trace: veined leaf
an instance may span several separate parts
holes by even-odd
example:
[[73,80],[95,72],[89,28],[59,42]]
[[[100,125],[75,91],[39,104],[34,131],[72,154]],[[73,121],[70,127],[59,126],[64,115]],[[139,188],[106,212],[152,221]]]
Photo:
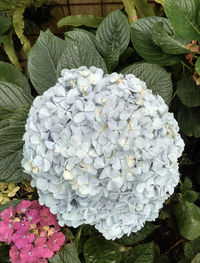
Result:
[[23,29],[24,31],[24,25],[23,14],[25,10],[25,6],[21,7],[19,7],[15,9],[13,16],[13,24],[15,31],[23,46],[23,51],[24,49],[25,53],[29,53],[28,52],[31,48],[30,42],[24,34]]
[[80,31],[69,31],[64,34],[65,35],[65,39],[66,41],[70,40],[71,42],[71,40],[75,41],[79,41],[88,42],[88,44],[91,44],[91,46],[95,47],[94,44],[91,39],[89,35],[84,32]]
[[152,29],[153,25],[157,22],[163,22],[164,24],[168,24],[168,20],[164,18],[160,17],[146,17],[148,18],[143,18],[138,20],[131,25],[131,39],[134,47],[141,57],[143,57],[146,61],[160,65],[167,66],[176,64],[180,61],[181,57],[176,55],[171,55],[163,52],[163,50],[158,46],[154,43],[152,36]]
[[121,55],[126,49],[129,43],[130,39],[130,29],[129,24],[127,19],[120,10],[117,10],[112,12],[102,21],[97,30],[96,37],[98,48],[103,57],[107,57],[110,53],[111,54],[113,50],[118,49],[120,54]]
[[1,13],[0,14],[0,36],[7,33],[11,28],[12,27],[12,23],[11,23],[10,19]]
[[172,25],[174,30],[181,36],[188,40],[200,40],[200,26],[198,23],[198,17],[200,6],[200,1],[198,0],[165,0],[164,3],[164,9],[166,14]]
[[58,21],[57,26],[59,27],[66,26],[66,25],[78,27],[81,26],[85,26],[95,28],[97,28],[102,21],[103,19],[103,17],[95,17],[91,15],[76,15],[72,16],[69,16],[65,17]]
[[191,78],[193,77],[185,77],[178,81],[177,90],[177,94],[179,98],[184,105],[188,107],[193,107],[200,106],[200,87],[196,85],[195,81]]
[[35,44],[29,53],[28,60],[28,70],[31,81],[34,87],[39,94],[43,94],[43,92],[56,84],[57,80],[57,66],[63,52],[67,46],[66,41],[54,36],[51,32],[47,31],[48,32],[41,32],[39,37]]
[[155,14],[153,10],[149,4],[148,4],[147,0],[134,0],[134,3],[136,7],[141,13],[142,15],[146,17],[149,16],[154,16]]
[[77,68],[81,66],[87,66],[88,68],[92,66],[98,67],[103,69],[106,74],[107,71],[106,66],[102,58],[98,52],[93,46],[92,48],[91,41],[87,41],[82,39],[80,40],[74,41],[70,40],[66,42],[66,48],[63,53],[59,61],[57,69],[57,74],[60,75],[62,69],[66,68],[69,69]]
[[6,53],[8,56],[11,62],[15,65],[17,69],[21,71],[22,69],[20,64],[19,64],[17,56],[16,56],[13,42],[12,37],[12,32],[10,32],[6,35],[2,36],[4,48]]
[[0,65],[0,81],[7,82],[11,83],[21,88],[27,93],[30,94],[30,86],[26,77],[21,72],[16,69],[16,67],[9,63],[3,62],[1,60]]
[[152,38],[154,42],[156,45],[161,47],[163,51],[164,52],[170,54],[186,54],[191,52],[186,46],[188,43],[188,41],[177,35],[172,33],[171,31],[169,34],[170,29],[169,27],[167,31],[165,27],[168,26],[162,22],[157,22],[153,24],[152,31]]
[[189,240],[192,240],[198,238],[200,235],[200,208],[194,204],[188,202],[184,202],[182,201],[176,206],[175,211],[176,218],[178,222],[178,226],[180,234],[185,238]]
[[173,87],[171,78],[171,74],[169,73],[163,68],[157,65],[152,64],[145,62],[141,62],[131,65],[123,70],[122,69],[122,74],[133,74],[140,79],[146,82],[148,88],[152,90],[154,94],[157,94],[161,96],[165,101],[168,104],[171,99],[172,94],[173,90]]
[[106,239],[100,236],[98,237],[92,237],[88,239],[85,243],[83,251],[84,256],[86,263],[92,263],[96,262],[101,263],[111,263],[109,262],[116,263],[120,263],[121,255],[120,257],[120,252],[117,246],[114,242],[110,240],[106,240]]

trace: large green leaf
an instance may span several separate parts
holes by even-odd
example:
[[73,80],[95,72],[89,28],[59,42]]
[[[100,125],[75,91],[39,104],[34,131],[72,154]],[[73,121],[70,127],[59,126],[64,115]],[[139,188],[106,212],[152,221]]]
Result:
[[200,253],[198,253],[192,261],[192,263],[199,263],[200,261]]
[[199,56],[195,64],[195,69],[200,76],[200,58]]
[[11,28],[12,24],[9,18],[4,15],[1,13],[0,14],[0,35],[2,35],[8,32]]
[[64,52],[63,52],[58,64],[57,71],[58,75],[60,75],[61,70],[65,68],[70,69],[77,68],[81,66],[87,66],[88,68],[92,66],[95,66],[103,69],[106,74],[107,71],[106,66],[102,58],[98,52],[94,47],[92,47],[90,39],[89,41],[88,41],[81,39],[76,41],[68,40],[66,43],[66,48]]
[[177,94],[179,98],[184,105],[189,107],[193,107],[200,106],[200,87],[196,85],[195,81],[191,78],[193,77],[185,77],[178,81],[177,88]]
[[127,19],[120,10],[116,10],[116,11],[111,12],[103,21],[99,26],[97,30],[96,37],[97,42],[100,53],[105,57],[109,56],[109,55],[113,50],[118,49],[120,54],[121,55],[126,49],[129,43],[130,39],[130,29],[129,24]]
[[198,13],[200,8],[200,4],[199,0],[165,0],[164,5],[165,12],[173,27],[176,32],[180,35],[186,39],[191,40],[200,40],[200,26],[198,23]]
[[125,235],[121,238],[116,240],[117,243],[127,246],[132,245],[145,239],[155,230],[160,226],[158,225],[154,225],[148,222],[146,222],[145,226],[140,230],[135,233],[131,233],[129,236]]
[[33,99],[32,96],[24,92],[23,91],[22,89],[15,85],[7,82],[0,81],[0,108],[14,109],[14,110],[24,106],[24,105],[31,104]]
[[195,239],[191,241],[186,243],[184,249],[184,253],[186,257],[188,260],[192,260],[199,251],[200,253],[200,238],[196,238],[198,239]]
[[152,242],[150,243],[142,244],[138,245],[126,253],[124,254],[123,261],[125,263],[153,263],[155,262],[157,250],[157,246]]
[[28,70],[30,77],[32,83],[39,94],[43,94],[43,92],[56,84],[57,80],[57,66],[62,54],[66,47],[66,42],[63,40],[54,36],[53,34],[48,31],[46,32],[41,32],[39,37],[29,54],[28,61]]
[[169,27],[166,30],[167,25],[162,22],[157,22],[153,24],[152,31],[152,38],[154,42],[156,45],[161,47],[163,51],[164,52],[170,54],[186,54],[191,52],[186,46],[188,43],[188,41],[181,37],[171,31]]
[[124,74],[133,74],[137,77],[146,82],[148,88],[152,90],[154,94],[159,94],[165,101],[168,104],[171,99],[172,94],[173,90],[173,87],[171,78],[171,74],[161,67],[160,66],[144,62],[140,62],[142,63],[136,63],[126,68],[121,72]]
[[175,215],[178,222],[178,226],[180,234],[185,238],[189,240],[192,240],[198,238],[200,235],[200,208],[194,204],[187,202],[180,201],[176,207],[175,210]]
[[75,247],[74,243],[72,244],[66,244],[57,255],[54,256],[50,259],[49,260],[50,263],[80,263],[80,261],[78,257],[77,251]]
[[[22,138],[25,131],[25,122],[22,122],[10,121],[9,125],[5,127],[0,129],[0,160],[11,154],[19,151],[22,149],[23,143]],[[3,170],[0,172],[3,173]]]
[[[13,182],[15,183],[20,182],[26,180],[30,180],[30,176],[26,174],[24,174],[23,169],[21,165],[22,158],[23,158],[22,154],[22,150],[19,150],[15,152],[10,151],[12,152],[4,158],[0,159],[0,181],[3,182]],[[1,141],[0,143],[1,145]]]
[[15,10],[16,7],[19,7],[28,6],[33,3],[33,0],[2,0],[4,1],[0,1],[0,10],[7,11],[11,10]]
[[76,15],[72,16],[69,16],[65,17],[58,21],[57,26],[60,27],[65,26],[65,25],[78,27],[81,26],[85,26],[95,28],[97,28],[102,21],[103,19],[103,17],[95,17],[91,15]]
[[0,81],[7,82],[11,83],[21,88],[26,92],[30,94],[30,86],[26,77],[18,70],[12,64],[0,61]]
[[176,55],[171,55],[163,52],[162,48],[156,45],[153,40],[152,37],[152,28],[154,24],[155,23],[159,22],[163,22],[164,24],[168,25],[168,23],[167,19],[160,17],[146,17],[148,18],[143,18],[138,20],[131,25],[131,39],[134,47],[141,57],[148,61],[148,62],[166,66],[173,65],[179,62],[181,57]]
[[[65,35],[65,39],[66,41],[70,40],[82,42],[86,42],[92,46],[95,47],[93,42],[91,38],[92,37],[88,35],[90,34],[85,33],[88,31],[83,32],[85,31],[81,30],[75,31],[77,30],[73,31],[69,31],[64,34]],[[95,39],[95,36],[91,33],[94,37]]]
[[92,237],[88,239],[85,243],[83,251],[84,256],[86,263],[120,263],[121,256],[117,245],[112,241],[104,239],[104,238],[100,236],[98,237]]
[[181,102],[178,106],[177,119],[179,126],[181,130],[185,135],[190,136],[200,137],[200,107],[192,107],[194,108],[184,106]]

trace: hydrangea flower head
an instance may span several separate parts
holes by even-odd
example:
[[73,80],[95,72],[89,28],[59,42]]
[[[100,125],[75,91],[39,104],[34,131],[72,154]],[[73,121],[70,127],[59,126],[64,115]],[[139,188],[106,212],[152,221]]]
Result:
[[153,221],[158,215],[159,210],[163,205],[164,201],[172,194],[179,179],[177,158],[182,154],[184,144],[178,132],[179,128],[173,114],[168,112],[168,108],[163,99],[158,95],[153,95],[151,90],[147,88],[145,83],[131,74],[125,76],[115,73],[103,76],[103,70],[93,67],[89,68],[82,67],[70,70],[64,69],[55,86],[49,89],[35,99],[29,113],[26,125],[26,132],[23,138],[25,142],[24,147],[24,158],[22,162],[25,172],[32,174],[32,186],[36,186],[38,191],[40,204],[44,204],[49,207],[51,212],[56,214],[60,225],[66,225],[76,227],[84,223],[93,225],[108,239],[120,238],[124,234],[138,231],[146,221]]

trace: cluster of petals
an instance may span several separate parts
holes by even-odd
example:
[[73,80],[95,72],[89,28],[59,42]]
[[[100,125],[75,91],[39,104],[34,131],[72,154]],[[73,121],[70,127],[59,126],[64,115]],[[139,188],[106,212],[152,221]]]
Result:
[[168,107],[159,95],[153,95],[151,90],[147,88],[146,83],[131,74],[125,75],[114,73],[104,76],[103,70],[93,67],[82,67],[70,70],[64,69],[55,86],[49,89],[35,99],[29,113],[26,125],[26,131],[23,138],[25,142],[23,151],[24,157],[22,164],[26,173],[32,174],[32,186],[36,186],[38,191],[40,204],[44,204],[49,207],[51,212],[57,215],[59,224],[76,227],[84,223],[93,225],[108,239],[120,238],[124,234],[128,235],[139,230],[145,222],[155,220],[164,202],[172,193],[179,180],[178,165],[177,159],[182,153],[184,144],[178,132],[179,128],[173,114],[168,112]]
[[10,198],[14,197],[18,191],[19,191],[20,187],[13,183],[0,183],[0,204],[4,204],[11,200]]
[[47,258],[51,258],[55,252],[59,251],[65,240],[65,235],[62,233],[56,219],[56,216],[50,213],[49,208],[40,205],[38,201],[28,201],[24,200],[14,209],[12,205],[1,213],[0,232],[0,241],[4,242],[11,246],[9,254],[10,254],[10,261],[13,263],[47,263]]

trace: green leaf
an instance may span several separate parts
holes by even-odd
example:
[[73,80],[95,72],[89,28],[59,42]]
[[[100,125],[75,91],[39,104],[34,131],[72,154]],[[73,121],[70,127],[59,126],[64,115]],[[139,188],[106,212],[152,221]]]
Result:
[[154,11],[148,3],[147,0],[133,0],[136,7],[141,13],[142,15],[146,17],[147,16],[153,16],[155,15]]
[[183,193],[188,190],[191,190],[192,188],[192,182],[189,177],[186,177],[184,180],[183,184],[182,182],[180,187],[181,193]]
[[199,56],[195,64],[195,69],[200,76],[200,58]]
[[100,236],[98,237],[92,237],[88,239],[85,243],[83,251],[84,256],[86,263],[120,263],[120,257],[121,259],[120,253],[118,247],[113,241],[107,240],[104,238]]
[[195,239],[191,241],[186,243],[184,248],[184,252],[185,256],[188,260],[192,260],[199,251],[200,253],[200,238],[196,238],[198,239]]
[[[75,28],[74,27],[73,32],[82,33],[86,34],[92,42],[94,47],[97,49],[96,38],[95,39],[95,34],[92,33],[92,32],[82,29],[78,28]],[[72,32],[73,31],[70,31],[66,33]]]
[[41,32],[40,35],[35,44],[29,53],[28,62],[28,70],[31,81],[34,87],[40,95],[41,94],[48,89],[56,84],[57,80],[57,66],[61,56],[63,52],[67,46],[65,41],[61,39],[56,37],[48,31],[46,32]]
[[13,63],[16,67],[17,69],[21,71],[22,70],[21,66],[18,61],[18,59],[15,52],[14,45],[12,38],[12,31],[11,31],[6,35],[2,36],[3,44],[5,51],[8,56],[9,60],[10,58],[11,63]]
[[164,5],[164,0],[154,0],[155,2],[161,4],[163,7]]
[[156,258],[157,248],[153,242],[149,243],[143,244],[138,245],[126,253],[125,253],[123,257],[124,261],[122,262],[127,263],[154,263]]
[[6,11],[15,10],[15,8],[19,7],[28,6],[32,4],[33,2],[33,0],[2,0],[4,1],[0,1],[0,10]]
[[108,71],[108,73],[112,73],[113,69],[117,67],[119,60],[119,51],[118,49],[114,49],[108,56],[104,58],[104,60],[106,64]]
[[4,210],[10,208],[8,207],[13,206],[13,208],[16,208],[18,204],[22,202],[22,200],[18,200],[20,199],[16,200],[9,201],[6,203],[2,205],[0,205],[0,213]]
[[182,194],[180,194],[180,200],[183,201],[191,202],[192,203],[196,201],[199,197],[199,193],[196,192],[192,190],[187,190]]
[[[23,135],[25,131],[25,122],[22,122],[10,121],[9,125],[5,127],[0,129],[0,160],[13,153],[15,153],[21,150],[24,143],[22,140]],[[6,174],[6,170],[5,173],[2,169],[2,168],[3,165],[1,161],[1,174]]]
[[70,69],[79,68],[77,67],[83,66],[87,66],[88,68],[92,66],[98,67],[103,69],[106,74],[107,71],[106,66],[102,58],[96,49],[91,45],[91,41],[86,41],[82,40],[72,41],[67,41],[66,44],[66,48],[61,57],[58,64],[57,70],[57,74],[60,75],[61,70],[65,68]]
[[179,126],[181,130],[185,135],[190,136],[200,137],[200,107],[195,107],[191,108],[187,107],[182,104],[179,104],[178,107],[177,119]]
[[49,259],[49,262],[52,263],[81,263],[78,257],[77,251],[74,244],[73,243],[71,244],[67,244],[59,251],[58,255],[56,255]]
[[130,39],[130,29],[129,24],[127,19],[120,10],[116,10],[116,11],[111,12],[103,21],[99,26],[97,30],[96,37],[98,47],[101,54],[105,57],[109,56],[109,54],[111,54],[113,50],[118,49],[120,54],[121,55],[126,49],[129,43]]
[[1,13],[0,14],[0,36],[7,33],[11,28],[12,27],[12,23],[11,23],[10,19]]
[[164,254],[160,254],[156,259],[155,263],[170,263],[170,260],[168,256]]
[[11,83],[23,89],[26,93],[30,94],[31,90],[30,91],[30,86],[28,82],[28,79],[19,71],[13,65],[9,63],[4,62],[0,62],[0,81],[7,82]]
[[173,87],[171,78],[171,74],[161,67],[160,66],[144,62],[139,62],[141,63],[136,63],[126,68],[121,72],[124,74],[133,74],[137,77],[146,82],[148,88],[152,90],[154,94],[158,94],[164,99],[166,103],[170,102],[173,90]]
[[169,27],[167,28],[166,29],[167,25],[162,22],[157,22],[153,24],[152,31],[152,38],[154,42],[156,45],[161,47],[163,51],[164,52],[170,54],[185,54],[190,53],[190,51],[186,46],[188,43],[189,42],[171,31]]
[[66,41],[70,40],[82,42],[82,41],[85,42],[86,42],[92,46],[95,47],[94,44],[89,35],[82,31],[71,31],[67,32],[63,35],[65,35],[65,39]]
[[199,263],[200,261],[200,253],[198,253],[192,261],[192,263]]
[[29,41],[24,34],[24,19],[23,15],[25,11],[25,6],[21,7],[16,8],[13,14],[13,26],[15,30],[15,32],[20,40],[21,43],[26,54],[31,48],[31,46]]
[[187,202],[180,201],[175,210],[175,215],[178,222],[178,226],[180,234],[185,238],[189,240],[192,240],[198,238],[200,235],[200,208],[198,207],[194,204]]
[[193,107],[200,106],[200,87],[196,85],[195,81],[191,78],[193,77],[183,77],[177,84],[177,94],[179,98],[184,105],[188,107]]
[[200,27],[198,23],[198,13],[200,8],[200,4],[199,0],[165,0],[164,5],[164,10],[174,29],[178,34],[188,40],[200,40]]
[[140,56],[142,57],[147,61],[151,63],[157,64],[159,65],[168,66],[176,64],[180,61],[181,57],[176,55],[171,55],[163,52],[163,51],[160,47],[155,44],[152,38],[152,28],[154,24],[155,23],[159,22],[163,22],[164,24],[168,25],[168,20],[164,18],[160,17],[146,17],[148,18],[143,18],[138,20],[131,25],[131,37],[132,43],[134,47]]
[[45,2],[47,0],[35,0],[35,7],[38,8],[42,6]]
[[10,259],[9,254],[10,247],[6,245],[1,245],[0,248],[0,257],[2,261],[2,263],[6,263],[9,262],[9,257]]
[[155,230],[160,226],[158,225],[154,225],[148,222],[146,222],[144,227],[140,230],[135,233],[131,233],[129,236],[125,235],[121,238],[116,240],[117,243],[127,246],[129,246],[139,242],[145,239],[151,234],[152,234],[154,230]]
[[137,14],[134,3],[134,0],[123,0],[123,5],[124,3],[125,10],[128,15],[129,21],[130,24],[137,20]]
[[103,19],[103,17],[95,17],[91,15],[76,15],[72,16],[69,16],[65,17],[58,21],[57,26],[60,27],[68,25],[69,26],[79,27],[80,26],[85,26],[95,28],[97,28],[102,21]]
[[32,96],[24,92],[23,91],[22,89],[17,86],[13,84],[1,81],[0,82],[0,108],[6,108],[11,110],[15,110],[28,104],[32,104],[32,100],[33,100]]

